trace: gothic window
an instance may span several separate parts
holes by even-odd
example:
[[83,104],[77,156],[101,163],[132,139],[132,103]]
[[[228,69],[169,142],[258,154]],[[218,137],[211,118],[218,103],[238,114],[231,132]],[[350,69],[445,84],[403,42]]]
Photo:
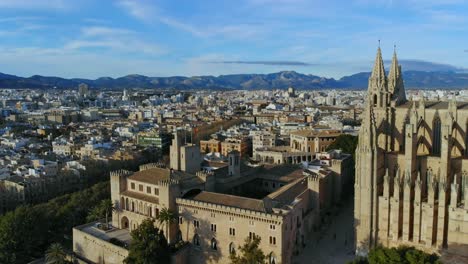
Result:
[[375,93],[373,96],[373,105],[376,106],[377,106],[377,96]]
[[267,263],[272,264],[276,264],[277,262],[276,261],[276,257],[272,254],[274,253],[270,253],[269,258],[269,262]]
[[433,144],[432,149],[433,155],[435,155],[439,156],[441,153],[441,122],[439,118],[438,117],[434,120],[433,125]]
[[181,230],[178,230],[177,235],[176,237],[177,241],[182,241],[183,239],[182,238],[182,234]]
[[193,240],[193,244],[198,247],[200,246],[200,239],[198,235],[199,234],[195,234]]
[[232,241],[229,245],[229,253],[234,254],[235,254],[235,245]]
[[212,238],[211,243],[211,249],[216,250],[217,250],[217,242],[215,238]]

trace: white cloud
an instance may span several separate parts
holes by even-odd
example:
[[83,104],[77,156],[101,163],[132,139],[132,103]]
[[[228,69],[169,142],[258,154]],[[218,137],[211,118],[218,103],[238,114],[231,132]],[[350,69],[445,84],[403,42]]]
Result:
[[149,22],[153,20],[153,16],[155,11],[153,6],[147,2],[143,0],[139,1],[129,0],[122,0],[117,2],[118,7],[119,6],[136,18],[143,21]]
[[83,27],[81,30],[82,34],[87,37],[98,36],[115,36],[130,35],[135,33],[134,31],[122,28],[107,27],[101,26],[92,26],[90,27]]
[[[146,1],[124,0],[118,2],[118,6],[123,9],[135,18],[145,23],[153,25],[158,24],[162,24],[181,31],[189,33],[197,37],[201,37],[205,38],[209,37],[222,36],[228,38],[244,39],[254,37],[271,30],[271,24],[267,27],[266,25],[242,23],[218,25],[217,26],[209,25],[196,25],[189,23],[187,23],[173,17],[166,15],[165,12],[153,4]],[[300,0],[292,0],[296,2]]]
[[81,30],[81,36],[74,40],[68,41],[63,48],[67,50],[77,50],[95,48],[101,48],[108,49],[115,52],[134,53],[142,53],[148,55],[155,55],[155,56],[163,54],[167,52],[167,50],[159,45],[149,41],[144,40],[138,33],[128,29],[97,26],[93,26],[91,27],[83,27]]

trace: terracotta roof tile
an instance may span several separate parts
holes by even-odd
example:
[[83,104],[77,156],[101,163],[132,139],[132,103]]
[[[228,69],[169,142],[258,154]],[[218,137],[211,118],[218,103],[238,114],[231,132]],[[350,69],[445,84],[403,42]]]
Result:
[[128,178],[131,180],[153,184],[157,184],[159,180],[164,180],[169,179],[170,175],[170,171],[169,169],[159,168],[153,168],[149,169],[136,172]]
[[225,194],[218,193],[208,192],[203,191],[192,198],[193,200],[210,203],[245,209],[262,212],[267,212],[264,204],[262,200],[254,199],[243,197]]

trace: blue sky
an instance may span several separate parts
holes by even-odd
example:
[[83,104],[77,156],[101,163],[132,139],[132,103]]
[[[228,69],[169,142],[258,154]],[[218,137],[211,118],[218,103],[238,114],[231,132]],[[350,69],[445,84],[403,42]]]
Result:
[[196,75],[214,75],[240,73],[268,73],[283,70],[293,70],[303,73],[337,78],[357,72],[370,70],[379,38],[385,59],[390,61],[395,43],[404,69],[463,69],[468,67],[468,0],[298,0],[130,0],[75,0],[0,0],[0,72],[24,76],[38,74],[51,76],[93,78],[104,76],[116,77],[131,74],[142,74],[151,76]]

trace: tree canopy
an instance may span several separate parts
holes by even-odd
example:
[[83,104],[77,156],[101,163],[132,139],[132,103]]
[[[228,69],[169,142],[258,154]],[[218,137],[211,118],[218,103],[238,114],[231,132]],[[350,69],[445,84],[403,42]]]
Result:
[[357,258],[348,264],[439,264],[443,263],[439,259],[439,257],[435,254],[429,254],[411,247],[402,246],[397,248],[390,248],[378,247],[370,251],[367,258],[361,257]]
[[57,243],[53,243],[47,250],[45,256],[45,263],[48,264],[71,264],[72,262],[67,260],[67,254],[65,250],[61,244]]
[[239,246],[239,254],[233,251],[230,255],[231,264],[254,264],[265,263],[266,257],[262,250],[259,247],[261,240],[260,236],[253,236],[252,238],[248,237],[245,239],[245,243],[241,246]]
[[50,244],[57,242],[70,247],[73,227],[86,223],[86,219],[91,208],[110,196],[110,189],[109,182],[105,182],[94,185],[93,187],[71,194],[64,195],[51,200],[49,202],[32,206],[21,206],[10,212],[0,217],[0,263],[27,263],[36,258],[42,257]]
[[175,214],[170,210],[167,208],[163,208],[157,217],[158,222],[162,225],[164,224],[166,229],[166,232],[165,232],[167,240],[171,239],[168,237],[169,231],[169,226],[177,219]]
[[358,137],[356,136],[351,135],[347,134],[343,134],[343,135],[338,136],[336,140],[333,143],[328,146],[327,150],[336,149],[340,149],[345,153],[352,154],[354,160],[355,155],[355,151],[357,147],[358,141]]
[[136,229],[131,232],[132,240],[129,250],[129,256],[123,261],[127,264],[163,264],[170,263],[170,248],[162,231],[155,227],[154,219],[145,219]]

